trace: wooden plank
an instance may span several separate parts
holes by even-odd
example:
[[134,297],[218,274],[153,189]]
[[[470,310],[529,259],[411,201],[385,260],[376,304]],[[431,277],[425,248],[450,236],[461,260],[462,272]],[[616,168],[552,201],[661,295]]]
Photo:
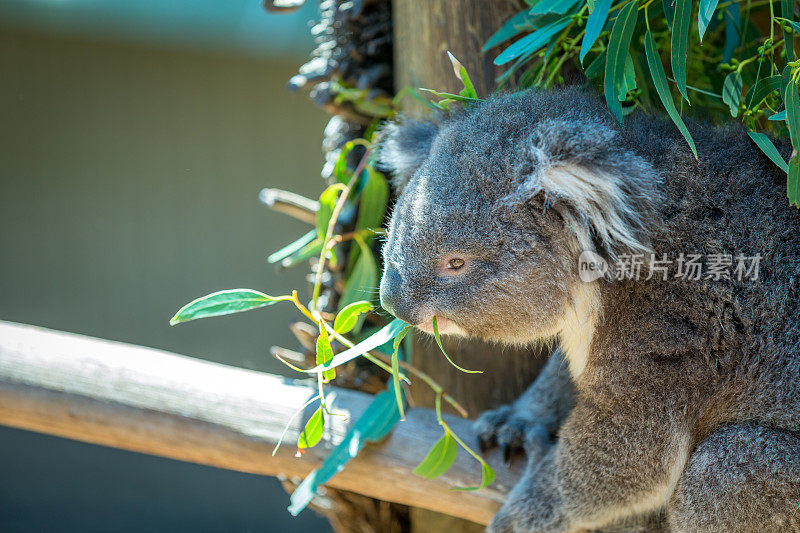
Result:
[[[316,393],[315,383],[241,369],[148,348],[0,321],[0,424],[102,445],[245,472],[275,476],[303,477],[318,466],[334,445],[340,441],[371,400],[368,394],[330,387],[328,395],[332,410],[349,418],[332,417],[323,443],[297,459],[293,445],[313,407],[294,420],[279,451],[272,457],[271,451],[293,414]],[[523,467],[505,468],[497,454],[489,458],[498,478],[492,486],[477,492],[452,491],[450,487],[476,484],[480,477],[479,465],[462,450],[453,468],[442,477],[428,482],[410,473],[442,433],[431,410],[413,408],[386,441],[366,448],[329,482],[331,486],[389,501],[415,506],[486,524],[495,513]],[[448,416],[448,423],[467,442],[475,442],[469,421]]]

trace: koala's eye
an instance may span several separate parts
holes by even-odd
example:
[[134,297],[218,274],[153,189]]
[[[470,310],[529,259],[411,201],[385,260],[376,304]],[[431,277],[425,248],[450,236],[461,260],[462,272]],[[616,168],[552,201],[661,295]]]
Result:
[[449,260],[448,264],[448,268],[452,270],[458,270],[462,268],[464,266],[465,262],[463,259],[459,258],[453,258]]

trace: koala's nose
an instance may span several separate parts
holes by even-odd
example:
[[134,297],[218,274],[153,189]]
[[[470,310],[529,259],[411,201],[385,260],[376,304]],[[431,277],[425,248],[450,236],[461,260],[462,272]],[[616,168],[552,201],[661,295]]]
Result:
[[410,324],[414,325],[419,320],[414,315],[412,302],[407,298],[403,298],[402,284],[402,280],[398,271],[392,266],[387,264],[382,279],[380,289],[380,301],[383,308],[396,317]]

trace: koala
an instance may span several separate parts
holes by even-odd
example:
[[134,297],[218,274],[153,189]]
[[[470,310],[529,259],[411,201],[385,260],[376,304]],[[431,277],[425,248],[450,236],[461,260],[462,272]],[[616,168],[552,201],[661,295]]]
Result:
[[[496,96],[429,121],[399,120],[385,127],[380,160],[391,173],[398,197],[389,222],[380,295],[383,308],[427,333],[436,315],[440,332],[514,345],[554,342],[555,350],[536,382],[513,404],[484,414],[475,424],[483,444],[524,448],[528,455],[525,472],[488,528],[490,532],[568,532],[584,530],[659,530],[679,532],[745,532],[800,531],[800,213],[786,201],[786,175],[758,150],[741,126],[689,123],[700,158],[696,159],[675,127],[662,117],[633,114],[620,125],[596,96],[577,87]],[[579,259],[587,255],[609,268],[603,276],[583,276]],[[643,257],[635,272],[616,266]],[[743,277],[737,259],[754,258]],[[776,140],[781,155],[788,159],[792,147]]]

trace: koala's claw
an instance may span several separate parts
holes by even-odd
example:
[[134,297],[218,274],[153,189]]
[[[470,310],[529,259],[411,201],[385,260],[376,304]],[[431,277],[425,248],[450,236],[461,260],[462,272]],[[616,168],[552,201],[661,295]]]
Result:
[[480,416],[473,425],[478,435],[478,446],[482,453],[494,447],[498,447],[502,449],[504,460],[508,465],[516,453],[525,452],[529,458],[540,456],[549,443],[549,433],[543,425],[528,417],[521,415],[510,404],[494,410],[487,411]]

